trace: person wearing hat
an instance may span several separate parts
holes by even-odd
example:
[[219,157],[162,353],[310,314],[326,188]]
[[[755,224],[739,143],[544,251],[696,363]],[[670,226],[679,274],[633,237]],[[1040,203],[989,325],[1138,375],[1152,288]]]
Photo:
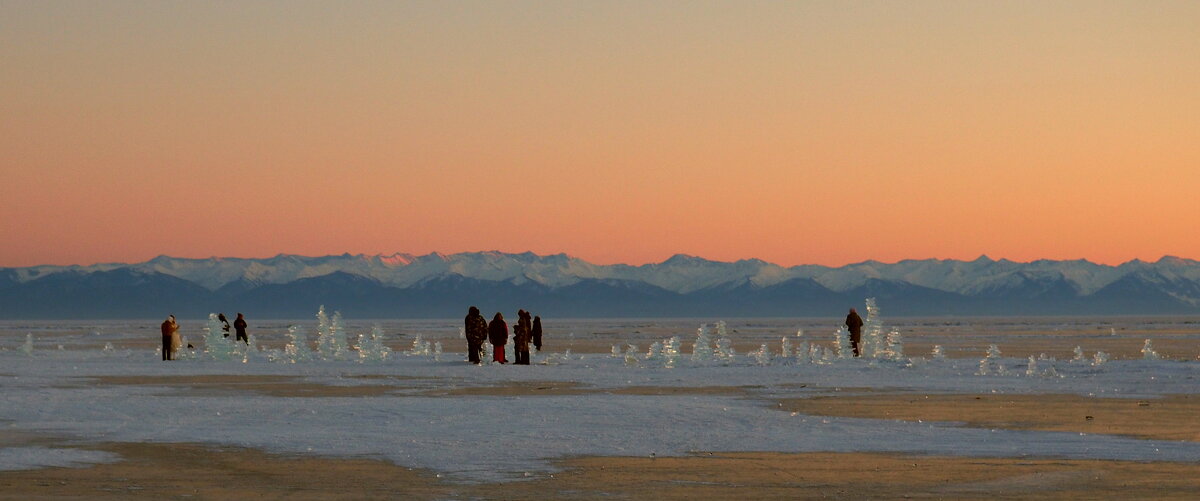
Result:
[[470,362],[477,365],[481,363],[481,356],[483,352],[483,343],[488,340],[488,325],[487,321],[480,313],[479,309],[475,306],[471,306],[465,320],[465,325],[464,332],[468,346],[468,357]]

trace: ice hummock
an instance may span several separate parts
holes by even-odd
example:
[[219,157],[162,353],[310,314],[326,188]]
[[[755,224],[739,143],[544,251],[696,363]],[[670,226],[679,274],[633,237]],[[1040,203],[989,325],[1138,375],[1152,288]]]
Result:
[[760,366],[766,366],[771,364],[771,355],[767,345],[763,343],[758,350],[750,354],[755,361],[756,364]]
[[433,354],[432,344],[428,341],[423,339],[422,334],[416,334],[413,340],[411,349],[404,353],[409,356],[428,356]]
[[697,330],[697,334],[696,339],[693,344],[692,354],[691,358],[693,362],[707,362],[713,360],[713,350],[711,338],[709,332],[709,328],[707,324],[701,324]]
[[[854,354],[847,329],[843,325],[835,331],[834,338],[835,346],[838,358],[846,359],[854,357]],[[860,344],[860,350],[863,348]]]
[[1076,346],[1073,350],[1073,356],[1069,363],[1073,364],[1084,364],[1088,362],[1086,357],[1081,346]]
[[[223,329],[223,324],[216,313],[210,313],[208,316],[208,321],[205,328],[204,343],[204,354],[209,358],[216,360],[232,360],[236,358],[240,358],[237,349],[234,345],[234,341],[227,337]],[[186,343],[181,346],[186,347]]]
[[284,356],[280,360],[292,363],[302,362],[306,362],[313,359],[313,352],[309,347],[306,333],[298,326],[293,325],[288,327],[287,334],[289,341],[284,348]]
[[726,337],[720,337],[716,342],[716,358],[726,365],[727,365],[733,362],[736,356],[736,352],[732,346],[731,341]]
[[320,305],[317,315],[318,324],[317,329],[317,352],[322,360],[343,360],[348,358],[349,348],[340,312],[335,312],[332,318],[327,316],[324,306]]
[[1145,360],[1159,360],[1160,358],[1159,354],[1155,350],[1151,339],[1145,339],[1143,347],[1141,351]]
[[663,341],[662,346],[662,354],[664,361],[664,367],[669,368],[674,368],[680,356],[680,338],[677,336],[673,336]]
[[25,341],[21,346],[19,350],[27,356],[31,356],[33,352],[33,337],[32,333],[27,333]]
[[863,333],[859,348],[861,356],[868,358],[882,358],[886,347],[886,342],[883,323],[880,317],[880,311],[875,298],[866,298],[866,303],[867,317],[864,322]]
[[1005,375],[1007,372],[1002,362],[1002,356],[1000,350],[996,344],[991,344],[987,350],[985,358],[980,361],[977,375]]
[[624,362],[626,366],[636,366],[640,365],[637,356],[637,349],[636,345],[629,344],[626,348],[624,355]]
[[372,327],[370,334],[360,334],[358,340],[359,363],[376,362],[381,362],[387,359],[391,354],[391,349],[383,343],[383,336],[382,328],[377,324]]
[[801,329],[797,331],[796,336],[798,341],[796,346],[795,353],[796,362],[799,364],[807,364],[812,362],[812,358],[808,341],[804,338],[804,331]]

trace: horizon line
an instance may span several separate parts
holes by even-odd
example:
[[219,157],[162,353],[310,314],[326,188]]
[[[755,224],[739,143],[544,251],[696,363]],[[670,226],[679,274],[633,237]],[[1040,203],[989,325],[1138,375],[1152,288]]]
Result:
[[1031,264],[1044,261],[1057,262],[1083,262],[1100,266],[1115,267],[1133,263],[1157,263],[1172,259],[1200,263],[1195,259],[1163,253],[1157,260],[1146,260],[1136,257],[1116,263],[1093,261],[1085,257],[1070,259],[1059,259],[1041,258],[1028,261],[1013,260],[1005,257],[993,258],[984,253],[972,259],[927,257],[923,258],[905,258],[894,261],[882,261],[874,258],[840,264],[804,263],[789,265],[784,265],[754,257],[737,259],[729,261],[680,252],[675,253],[659,261],[649,261],[641,263],[619,262],[597,262],[564,252],[542,254],[530,250],[514,252],[493,249],[489,250],[466,251],[447,253],[433,251],[423,254],[417,254],[399,251],[390,254],[382,253],[376,254],[344,252],[339,254],[309,255],[279,252],[273,255],[260,257],[222,256],[191,257],[162,254],[140,261],[119,262],[115,261],[99,261],[88,264],[52,264],[46,263],[24,266],[0,266],[1,269],[38,268],[42,267],[81,268],[109,265],[114,266],[144,264],[161,258],[198,261],[211,260],[263,260],[284,257],[295,257],[315,259],[334,257],[357,257],[361,258],[407,256],[415,259],[431,256],[449,257],[467,254],[497,254],[511,256],[530,254],[539,258],[563,256],[601,266],[640,266],[662,264],[676,258],[688,258],[717,263],[730,264],[746,261],[758,261],[783,268],[790,268],[806,266],[816,266],[832,268],[874,264],[891,265],[914,261],[960,262],[966,263],[978,261],[1007,262],[1018,264]]

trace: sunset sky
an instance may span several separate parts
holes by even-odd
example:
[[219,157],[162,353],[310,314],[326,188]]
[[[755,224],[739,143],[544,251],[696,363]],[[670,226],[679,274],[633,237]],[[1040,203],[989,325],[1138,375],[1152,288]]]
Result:
[[647,263],[681,252],[725,261],[754,257],[785,265],[927,258],[1087,259],[1110,264],[1171,255],[1200,259],[1200,1],[682,2],[328,2],[0,1],[0,266],[142,261],[161,254],[183,257],[500,250],[571,254],[598,263]]

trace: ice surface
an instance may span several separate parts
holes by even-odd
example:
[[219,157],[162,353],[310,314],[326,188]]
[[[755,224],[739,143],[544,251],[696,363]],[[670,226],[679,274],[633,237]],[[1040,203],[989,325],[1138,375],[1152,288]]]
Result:
[[[790,385],[797,380],[824,387],[910,388],[916,391],[1039,393],[1088,393],[1131,396],[1189,391],[1200,372],[1199,363],[1149,364],[1138,359],[1110,362],[1111,369],[1100,373],[1089,367],[1073,367],[1062,378],[974,377],[971,364],[954,360],[905,368],[880,364],[867,370],[856,360],[819,365],[757,365],[746,356],[730,366],[682,364],[670,370],[637,364],[631,368],[605,354],[569,358],[571,364],[539,365],[536,371],[515,371],[503,365],[482,369],[459,362],[434,362],[430,357],[398,357],[379,364],[315,361],[309,364],[275,364],[259,359],[246,364],[198,359],[184,363],[160,364],[143,353],[117,364],[95,350],[96,357],[70,351],[48,355],[71,363],[54,363],[3,353],[6,370],[24,375],[0,380],[0,416],[11,428],[101,441],[196,442],[261,448],[278,452],[340,456],[363,455],[382,457],[408,467],[426,467],[463,481],[520,478],[524,472],[552,473],[550,459],[574,455],[680,455],[695,451],[875,451],[984,456],[1085,458],[1190,461],[1200,458],[1200,443],[1155,441],[1087,434],[961,428],[949,423],[918,423],[793,415],[773,409],[773,399],[806,395]],[[454,379],[457,385],[489,385],[499,378],[514,381],[570,381],[593,387],[733,385],[758,387],[753,398],[698,394],[645,396],[598,393],[522,398],[519,405],[505,407],[504,420],[478,410],[495,406],[495,397],[428,397],[405,395],[371,397],[288,398],[251,394],[188,395],[165,387],[54,384],[99,375],[138,374],[150,377],[165,374],[221,374],[298,375],[315,384],[365,384],[348,376],[374,374]],[[1155,380],[1144,377],[1146,370],[1155,370]]]
[[60,448],[38,447],[10,447],[0,448],[0,471],[7,471],[33,469],[49,467],[83,467],[91,464],[117,462],[120,458],[115,454],[103,451],[68,448]]
[[[917,356],[912,365],[885,359],[844,359],[835,357],[826,333],[811,344],[798,332],[793,357],[773,357],[774,334],[748,356],[734,355],[730,338],[740,336],[718,324],[714,361],[680,352],[678,338],[662,340],[657,362],[649,363],[634,344],[620,343],[608,354],[550,353],[531,368],[468,365],[456,356],[437,359],[437,344],[421,338],[417,344],[430,347],[426,356],[370,356],[382,332],[357,333],[357,356],[339,360],[313,357],[303,328],[289,329],[284,349],[247,348],[225,361],[199,353],[176,363],[161,363],[151,350],[104,350],[101,345],[126,335],[115,331],[88,337],[88,349],[44,350],[27,357],[14,338],[0,354],[0,419],[8,430],[62,437],[84,448],[95,441],[190,442],[259,448],[280,453],[381,457],[407,467],[429,468],[459,481],[513,479],[552,473],[555,458],[591,455],[681,455],[696,451],[871,451],[983,456],[1195,461],[1200,457],[1200,443],[1145,440],[1107,435],[963,428],[958,423],[914,423],[872,419],[820,418],[778,411],[774,403],[782,398],[804,398],[846,387],[929,393],[1072,394],[1092,396],[1151,398],[1161,395],[1195,394],[1200,368],[1198,361],[1112,360],[1098,351],[1089,363],[1066,362],[1044,356],[1004,358],[998,345],[991,346],[983,360],[941,359],[932,364]],[[198,394],[166,386],[122,386],[97,383],[99,376],[137,376],[151,382],[164,375],[284,376],[303,384],[347,386],[386,385],[391,391],[372,397],[283,397],[236,391]],[[519,405],[505,405],[503,419],[481,409],[496,408],[498,396],[426,397],[429,389],[570,382],[587,391],[581,394],[520,397]],[[0,467],[97,461],[76,449],[0,448]],[[745,394],[734,396],[687,392],[646,396],[607,391],[635,387],[704,387],[712,385],[742,387]],[[322,325],[318,314],[318,334],[333,335],[335,322],[327,318]],[[884,336],[884,352],[899,350]]]

